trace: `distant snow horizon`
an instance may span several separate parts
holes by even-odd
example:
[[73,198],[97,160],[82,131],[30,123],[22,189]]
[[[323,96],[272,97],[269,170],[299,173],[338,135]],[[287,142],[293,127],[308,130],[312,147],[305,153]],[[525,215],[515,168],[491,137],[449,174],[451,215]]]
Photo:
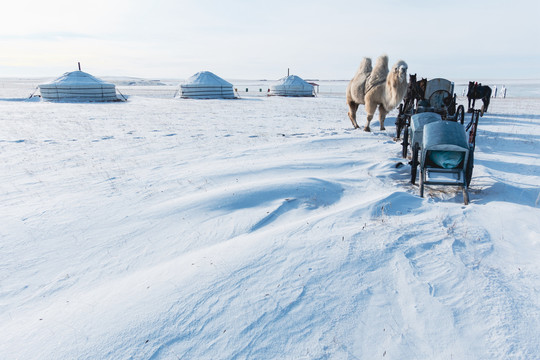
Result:
[[[503,77],[499,78],[495,77],[485,77],[472,79],[462,78],[454,78],[440,76],[446,78],[456,83],[466,83],[469,81],[475,81],[485,83],[503,82],[514,83],[540,84],[540,78],[521,78]],[[91,73],[94,76],[108,80],[115,79],[120,81],[133,80],[158,81],[184,81],[190,77],[155,77],[135,76],[103,75]],[[1,76],[0,81],[11,81],[19,79],[22,80],[41,80],[54,79],[65,73],[49,76]],[[259,81],[263,82],[268,81],[276,81],[284,77],[274,79],[268,78],[244,78],[222,77],[228,81]],[[347,82],[351,79],[338,78],[304,77],[294,73],[307,81],[326,81]],[[432,79],[436,77],[426,77]],[[420,73],[419,78],[423,77]]]
[[[469,81],[475,81],[492,87],[496,86],[499,90],[503,85],[507,90],[507,97],[518,98],[540,98],[540,79],[498,79],[494,78],[462,79],[456,79],[448,78],[455,83],[455,93],[459,96],[464,96],[464,89],[467,85]],[[167,91],[161,96],[166,97],[171,90],[174,94],[174,90],[180,84],[184,82],[187,78],[149,78],[129,76],[101,76],[92,74],[99,78],[113,83],[121,88],[137,86],[140,87],[159,87]],[[237,79],[224,77],[224,79],[232,83],[238,90],[241,96],[259,96],[266,95],[269,86],[278,81],[280,79]],[[0,88],[3,82],[7,82],[19,81],[23,84],[26,84],[28,94],[21,92],[24,86],[19,87],[16,94],[8,94],[6,90],[0,92],[0,98],[10,98],[20,96],[28,96],[38,85],[58,78],[58,76],[53,77],[18,77],[12,78],[4,77],[0,77]],[[304,80],[317,83],[319,86],[319,94],[330,93],[336,96],[344,96],[346,87],[349,79],[330,79],[304,78]]]

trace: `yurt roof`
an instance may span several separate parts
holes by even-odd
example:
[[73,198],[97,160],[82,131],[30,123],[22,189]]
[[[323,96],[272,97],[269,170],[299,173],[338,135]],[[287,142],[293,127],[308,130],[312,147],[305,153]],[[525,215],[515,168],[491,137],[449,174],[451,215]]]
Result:
[[72,72],[67,72],[58,78],[54,80],[49,83],[42,85],[51,85],[78,86],[87,86],[92,84],[97,85],[109,85],[114,86],[114,84],[108,83],[85,72],[81,71],[74,71]]
[[186,80],[185,85],[206,85],[227,86],[231,86],[233,85],[220,77],[209,71],[203,71],[195,74]]
[[296,87],[301,86],[307,88],[312,88],[312,85],[308,83],[304,80],[298,76],[294,75],[291,75],[281,79],[280,78],[279,85],[286,86],[294,86]]

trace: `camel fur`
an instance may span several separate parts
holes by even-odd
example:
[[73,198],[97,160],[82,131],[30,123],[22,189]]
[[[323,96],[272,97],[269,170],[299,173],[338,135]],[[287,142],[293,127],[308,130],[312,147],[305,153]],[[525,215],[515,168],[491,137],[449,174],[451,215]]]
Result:
[[370,131],[370,123],[378,107],[379,112],[380,130],[385,130],[384,123],[386,115],[402,101],[407,89],[407,72],[408,66],[402,59],[393,66],[390,72],[388,68],[388,57],[384,55],[378,58],[373,69],[370,58],[364,58],[356,74],[347,86],[346,95],[347,102],[349,109],[348,115],[354,127],[359,128],[356,119],[356,113],[359,105],[365,105],[365,109],[367,114],[367,121],[364,131]]

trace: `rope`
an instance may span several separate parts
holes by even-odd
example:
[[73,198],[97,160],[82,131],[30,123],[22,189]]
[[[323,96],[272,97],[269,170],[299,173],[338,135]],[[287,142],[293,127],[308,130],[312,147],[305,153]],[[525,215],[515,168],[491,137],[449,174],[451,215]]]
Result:
[[116,88],[116,92],[117,90],[118,92],[124,99],[124,101],[127,101],[127,98],[122,94],[118,88]]
[[29,97],[29,99],[33,97],[39,87],[40,86],[36,86],[36,87]]

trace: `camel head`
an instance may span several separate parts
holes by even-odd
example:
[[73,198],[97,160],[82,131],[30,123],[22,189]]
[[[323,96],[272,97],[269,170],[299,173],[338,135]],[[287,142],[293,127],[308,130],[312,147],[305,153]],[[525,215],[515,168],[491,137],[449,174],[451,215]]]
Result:
[[408,66],[402,59],[393,66],[387,77],[385,95],[385,100],[384,105],[388,112],[389,111],[394,108],[400,103],[404,96],[406,92],[408,86],[407,77],[407,72]]
[[407,83],[407,74],[408,66],[403,60],[399,60],[392,68],[391,72],[395,78],[400,84]]

